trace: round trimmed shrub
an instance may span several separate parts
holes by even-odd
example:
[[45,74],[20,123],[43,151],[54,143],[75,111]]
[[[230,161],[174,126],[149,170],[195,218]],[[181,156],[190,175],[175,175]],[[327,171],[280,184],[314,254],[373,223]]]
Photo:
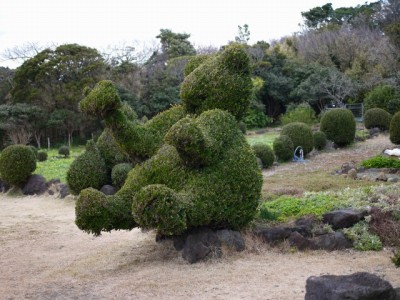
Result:
[[65,158],[69,157],[70,153],[70,150],[68,146],[61,146],[58,151],[59,154],[64,156],[64,158]]
[[400,144],[400,111],[393,116],[393,117],[390,123],[390,139],[393,144]]
[[356,129],[356,123],[353,115],[351,111],[346,109],[340,108],[336,108],[327,111],[321,118],[320,129],[322,131],[326,134],[327,139],[335,143],[340,147],[348,145],[354,141]]
[[33,152],[30,147],[23,145],[12,145],[5,148],[1,154],[0,159],[0,175],[3,180],[9,184],[17,186],[21,185],[26,182],[26,181],[36,168],[36,158]]
[[111,177],[113,186],[119,189],[122,187],[128,175],[129,171],[133,168],[132,164],[128,163],[121,163],[116,165],[112,168]]
[[40,162],[46,161],[48,157],[48,154],[47,153],[43,151],[39,151],[37,155],[37,160]]
[[77,195],[82,190],[90,187],[98,189],[102,186],[107,183],[107,171],[105,163],[101,156],[99,151],[94,143],[91,139],[86,146],[86,151],[75,160],[73,162],[67,172],[67,182],[70,189],[73,194]]
[[299,146],[303,147],[304,155],[306,155],[311,152],[314,146],[313,135],[310,127],[304,123],[300,122],[294,122],[286,125],[282,128],[281,135],[286,135],[292,140],[293,144],[293,151]]
[[367,129],[375,128],[376,127],[384,131],[389,129],[390,125],[391,117],[393,116],[383,109],[379,108],[373,108],[368,110],[367,110],[364,115],[364,124]]
[[274,155],[273,151],[269,145],[261,143],[257,143],[253,145],[252,144],[252,149],[256,156],[256,157],[260,158],[263,166],[263,168],[267,168],[271,166],[273,163],[275,158]]
[[294,150],[294,146],[292,141],[289,136],[285,135],[281,135],[275,139],[273,143],[273,149],[277,158],[278,161],[287,161],[292,159],[294,154],[293,152]]
[[314,143],[314,147],[318,150],[321,150],[325,148],[327,141],[327,139],[325,133],[321,131],[318,131],[313,134]]

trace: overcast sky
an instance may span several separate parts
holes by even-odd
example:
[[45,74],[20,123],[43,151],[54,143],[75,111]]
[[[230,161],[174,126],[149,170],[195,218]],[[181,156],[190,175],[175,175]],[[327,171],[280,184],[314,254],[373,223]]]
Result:
[[[237,33],[238,25],[248,24],[250,32],[250,44],[260,40],[270,41],[301,30],[299,26],[302,21],[301,12],[331,2],[334,8],[353,6],[366,2],[361,0],[243,0],[239,1],[231,0],[111,0],[1,0],[0,11],[0,55],[5,49],[22,45],[28,42],[37,42],[43,45],[52,44],[76,43],[96,48],[100,50],[104,49],[109,45],[114,45],[136,41],[151,43],[159,33],[161,28],[170,29],[175,32],[183,32],[191,34],[190,40],[195,46],[222,45],[233,39]],[[16,67],[16,65],[8,61],[1,61],[0,66]]]

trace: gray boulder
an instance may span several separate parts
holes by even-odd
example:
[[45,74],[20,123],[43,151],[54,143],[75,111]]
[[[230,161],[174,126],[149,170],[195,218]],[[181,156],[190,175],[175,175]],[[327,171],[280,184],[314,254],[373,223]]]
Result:
[[183,248],[182,257],[190,263],[195,263],[206,258],[211,257],[222,257],[221,243],[216,233],[212,230],[204,227],[205,228],[198,228],[194,230],[188,234]]
[[352,300],[350,299],[359,300],[396,300],[396,292],[393,288],[390,283],[373,274],[362,272],[341,276],[330,275],[326,275],[318,277],[313,276],[308,278],[306,284],[306,291],[305,300]]
[[106,195],[114,195],[117,191],[118,190],[114,187],[110,185],[105,185],[101,187],[100,192],[101,192]]
[[217,236],[221,243],[231,249],[234,249],[239,252],[245,250],[245,243],[243,238],[240,233],[241,232],[224,229],[225,230],[219,230],[216,232]]
[[364,218],[365,214],[365,212],[349,209],[341,209],[343,210],[338,210],[326,213],[323,216],[323,223],[325,223],[331,225],[334,230],[352,227],[354,225]]
[[39,195],[43,194],[47,191],[48,187],[48,186],[44,177],[40,175],[34,174],[29,177],[27,182],[25,184],[22,189],[22,193],[25,195]]

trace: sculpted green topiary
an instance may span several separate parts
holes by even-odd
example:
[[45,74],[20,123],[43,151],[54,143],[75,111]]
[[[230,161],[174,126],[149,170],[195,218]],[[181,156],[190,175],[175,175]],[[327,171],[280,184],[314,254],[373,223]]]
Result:
[[281,135],[286,135],[292,140],[293,144],[293,151],[299,146],[303,147],[304,155],[306,155],[313,150],[313,146],[314,148],[313,135],[311,129],[308,125],[300,122],[294,122],[286,125],[282,128]]
[[393,116],[393,117],[390,123],[390,139],[393,144],[400,144],[400,111]]
[[339,146],[344,146],[348,145],[354,141],[356,128],[356,123],[353,115],[351,111],[346,109],[339,108],[335,108],[330,110],[325,113],[321,119],[321,123],[320,130],[326,134],[327,139],[335,143]]
[[69,147],[67,146],[61,146],[58,151],[59,154],[64,156],[64,158],[65,158],[69,157],[70,151]]
[[200,113],[209,109],[219,108],[228,111],[234,115],[237,119],[241,119],[245,114],[250,101],[252,86],[250,75],[250,69],[249,58],[241,45],[233,44],[225,49],[222,53],[205,61],[204,63],[192,71],[185,79],[181,86],[180,96],[185,107],[189,113]]
[[132,164],[128,163],[120,163],[115,165],[112,169],[111,176],[113,186],[119,189],[122,187],[128,175],[129,171],[133,168]]
[[386,111],[380,108],[374,108],[367,110],[364,115],[364,126],[368,129],[375,128],[375,127],[379,128],[384,131],[389,129],[391,118],[393,116]]
[[39,151],[37,155],[37,160],[40,162],[46,161],[48,157],[48,154],[47,153],[43,151]]
[[195,69],[212,56],[210,55],[197,55],[190,58],[185,66],[184,71],[184,75],[186,76],[188,75]]
[[71,165],[67,173],[67,182],[70,189],[73,194],[79,194],[81,190],[90,187],[98,189],[107,182],[107,171],[105,163],[100,154],[94,142],[91,139],[86,146],[86,151],[75,160]]
[[100,153],[100,154],[104,161],[108,172],[110,173],[113,167],[117,164],[130,161],[128,155],[120,148],[115,139],[110,129],[105,128],[100,136],[97,141],[96,145]]
[[36,168],[36,157],[33,151],[29,146],[21,145],[12,145],[5,148],[2,152],[0,158],[0,177],[7,183],[12,185],[19,186],[26,182],[29,176],[33,173]]
[[275,139],[273,143],[273,149],[278,161],[287,161],[293,159],[294,153],[294,145],[292,141],[289,136],[285,135],[281,135]]
[[246,110],[251,94],[251,83],[249,69],[249,60],[243,46],[231,45],[218,55],[206,61],[187,76],[182,86],[183,106],[176,106],[158,115],[143,125],[139,125],[129,121],[124,113],[112,100],[108,101],[111,109],[101,105],[96,107],[96,98],[90,92],[81,106],[86,113],[96,113],[105,117],[105,124],[111,130],[118,143],[128,154],[132,162],[143,161],[131,170],[123,186],[115,195],[106,197],[91,188],[82,191],[76,205],[76,224],[83,230],[94,234],[115,229],[130,229],[136,226],[156,229],[160,235],[179,235],[192,228],[203,226],[239,229],[249,223],[256,214],[262,183],[262,178],[255,156],[238,127],[237,119],[230,112],[239,118]]
[[314,133],[313,132],[314,146],[317,150],[321,150],[325,148],[327,141],[327,139],[325,133],[321,131],[318,131]]
[[256,143],[251,147],[256,156],[256,157],[260,158],[264,169],[272,166],[273,163],[275,158],[274,153],[270,146],[266,144],[260,143]]

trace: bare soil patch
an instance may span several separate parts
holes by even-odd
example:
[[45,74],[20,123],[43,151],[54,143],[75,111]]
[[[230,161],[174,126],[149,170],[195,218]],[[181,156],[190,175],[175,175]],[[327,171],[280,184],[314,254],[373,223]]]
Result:
[[[79,230],[74,223],[74,198],[62,200],[50,196],[10,197],[0,193],[0,299],[275,299],[304,299],[306,278],[313,275],[332,274],[349,274],[360,271],[371,272],[388,280],[395,287],[400,287],[400,269],[396,269],[390,260],[391,250],[387,249],[379,252],[366,252],[344,251],[333,252],[317,251],[301,253],[282,253],[277,249],[272,249],[256,243],[244,252],[227,255],[222,258],[190,265],[181,258],[181,254],[175,251],[169,242],[159,244],[155,242],[154,232],[143,233],[138,228],[129,232],[121,231],[107,233],[95,238]],[[352,149],[323,154],[327,158],[323,164],[317,156],[302,168],[329,170],[340,166],[342,162],[354,159],[359,159],[361,155],[374,155],[378,150],[382,152],[382,140],[373,140],[365,143],[365,150]],[[288,164],[263,173],[267,182],[271,172],[282,175],[297,174],[299,167]]]

